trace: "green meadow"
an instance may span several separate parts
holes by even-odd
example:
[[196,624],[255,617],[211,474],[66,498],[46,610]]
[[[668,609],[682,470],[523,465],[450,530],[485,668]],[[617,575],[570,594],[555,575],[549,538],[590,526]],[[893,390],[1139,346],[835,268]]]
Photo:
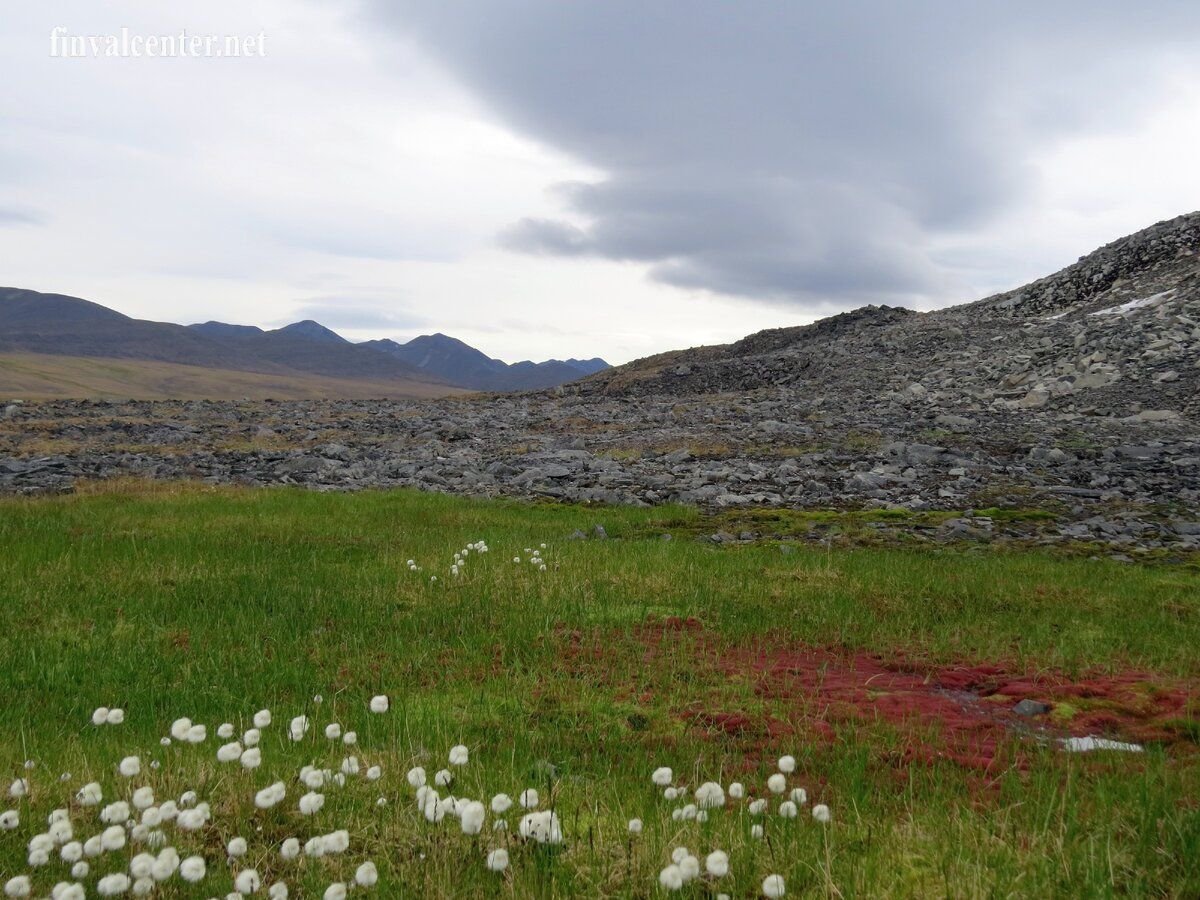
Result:
[[[781,875],[789,897],[1200,897],[1200,578],[1189,566],[1133,565],[1044,552],[967,549],[817,549],[770,540],[719,546],[703,540],[705,516],[692,508],[596,508],[472,500],[404,491],[350,494],[125,484],[54,498],[0,500],[0,762],[4,767],[2,810],[16,810],[20,825],[0,833],[0,882],[28,874],[34,898],[74,879],[57,843],[44,865],[30,865],[29,842],[63,808],[80,843],[106,827],[75,795],[93,781],[109,805],[148,785],[157,805],[192,791],[211,806],[211,822],[190,832],[167,822],[140,831],[132,809],[126,846],[88,858],[87,896],[103,876],[128,871],[134,856],[168,847],[206,861],[206,877],[193,885],[177,875],[140,887],[158,897],[226,897],[245,868],[301,897],[322,897],[338,882],[362,897],[758,897],[768,875]],[[522,808],[487,815],[480,834],[466,834],[453,807],[430,823],[405,775],[420,766],[440,799],[481,800],[534,788],[561,831],[561,842],[522,839]],[[260,708],[273,714],[261,736],[262,766],[217,761],[217,747],[242,738]],[[313,816],[300,813],[302,766],[338,773],[351,755],[360,769],[320,787],[326,803]],[[1009,712],[1015,695],[996,693],[988,678],[1043,690],[1053,710],[1029,720]],[[346,829],[348,850],[284,861],[280,844]],[[1060,738],[1088,734],[1141,744],[1143,752],[1065,753]],[[698,858],[700,874],[670,893],[659,882],[677,847]],[[696,816],[694,790],[709,781],[746,792]],[[161,742],[181,716],[207,726],[204,743]],[[287,789],[282,803],[258,809],[254,793],[278,781]],[[796,758],[781,795],[766,787],[782,756]],[[379,869],[376,887],[353,886],[356,868],[368,859]],[[729,855],[727,876],[706,874],[706,856],[716,849]],[[124,709],[122,724],[92,724],[96,707]],[[674,801],[650,780],[656,768],[671,767]],[[357,744],[325,737],[330,722],[357,733]],[[504,871],[489,871],[488,853],[503,847],[510,856]],[[805,790],[794,819],[779,812],[794,789]],[[488,552],[468,551],[455,577],[454,553],[482,540]],[[447,763],[454,745],[470,749],[466,766]],[[137,755],[141,773],[125,778],[117,765]],[[294,717],[310,721],[300,741],[287,736]],[[229,859],[228,842],[245,837],[247,854]],[[24,777],[29,792],[7,797],[9,782]],[[965,670],[976,680],[949,688],[951,674]],[[389,710],[371,713],[370,699],[387,695]],[[450,785],[433,784],[440,769],[453,772]]]

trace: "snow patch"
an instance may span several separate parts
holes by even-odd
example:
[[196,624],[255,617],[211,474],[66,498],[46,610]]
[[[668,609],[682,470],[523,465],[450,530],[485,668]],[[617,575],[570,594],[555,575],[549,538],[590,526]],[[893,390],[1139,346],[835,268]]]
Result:
[[1174,294],[1173,289],[1147,297],[1132,300],[1122,304],[1089,313],[1093,316],[1124,315],[1138,309],[1158,305]]

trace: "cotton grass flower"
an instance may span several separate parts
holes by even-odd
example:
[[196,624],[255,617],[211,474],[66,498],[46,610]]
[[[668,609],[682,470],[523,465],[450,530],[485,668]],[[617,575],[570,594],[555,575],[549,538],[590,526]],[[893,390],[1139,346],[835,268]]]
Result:
[[382,776],[382,771],[381,767],[377,765],[373,765],[367,769],[365,776],[368,781],[378,781]]
[[503,872],[509,867],[509,855],[507,849],[499,848],[489,852],[486,859],[486,865],[488,870],[494,872]]
[[426,785],[426,770],[422,767],[418,766],[410,769],[406,774],[406,779],[410,786],[414,788],[419,788]]
[[90,866],[88,862],[84,861],[80,861],[73,864],[70,873],[71,877],[77,880],[82,880],[88,877],[90,873]]
[[560,844],[563,838],[560,824],[557,815],[551,810],[546,811],[529,813],[520,820],[519,827],[519,833],[522,838],[544,844]]
[[798,814],[798,807],[793,801],[789,800],[781,802],[778,812],[782,818],[791,819],[797,818]]
[[742,799],[745,795],[745,789],[743,784],[739,782],[732,782],[728,792],[730,797],[734,799]]
[[467,764],[469,760],[469,749],[464,745],[456,745],[449,751],[449,764],[455,766],[463,766]]
[[327,739],[332,740],[339,740],[342,734],[342,726],[338,723],[330,723],[325,728],[324,732]]
[[126,833],[123,827],[119,825],[112,825],[104,830],[101,835],[101,846],[104,851],[111,852],[122,849],[126,843]]
[[728,854],[720,850],[714,850],[705,857],[705,869],[708,874],[715,878],[723,878],[729,873],[729,859]]
[[262,758],[261,749],[255,746],[247,749],[241,754],[240,759],[241,765],[247,769],[255,769],[261,765]]
[[750,803],[748,808],[750,815],[755,816],[762,815],[767,809],[768,801],[764,799],[756,799]]
[[192,722],[190,718],[182,717],[175,720],[172,724],[170,730],[170,734],[172,738],[178,741],[186,741],[188,733],[192,726]]
[[378,871],[373,861],[366,861],[359,865],[356,870],[354,879],[356,884],[362,887],[369,888],[374,886],[378,881]]
[[699,876],[700,870],[700,862],[694,855],[688,854],[677,863],[679,867],[682,878],[685,883],[692,881]]
[[778,795],[784,793],[787,787],[786,778],[782,773],[775,773],[768,778],[767,785],[768,789],[773,793]]
[[130,818],[130,808],[127,802],[123,801],[117,801],[106,806],[102,809],[99,817],[101,821],[107,824],[116,824],[123,823]]
[[10,898],[24,898],[30,896],[32,889],[31,879],[25,875],[19,875],[9,879],[5,884],[5,895]]
[[289,892],[287,885],[283,882],[274,882],[268,889],[268,894],[269,900],[288,900]]
[[831,812],[828,806],[824,804],[817,804],[812,809],[812,817],[818,822],[823,824],[831,821]]
[[202,724],[193,724],[188,730],[184,739],[187,743],[194,744],[199,744],[205,742],[207,735],[206,726]]
[[261,878],[256,869],[251,868],[240,872],[235,880],[235,888],[241,895],[256,893],[261,886]]
[[20,818],[18,810],[10,809],[0,814],[0,830],[10,831],[16,829],[20,823]]
[[342,739],[343,743],[348,746],[352,746],[357,744],[357,733],[351,730],[344,733]]
[[443,769],[435,773],[434,784],[440,787],[446,787],[450,785],[453,780],[453,775],[449,770]]
[[42,833],[33,836],[28,843],[27,848],[30,853],[39,852],[48,852],[54,849],[55,845],[53,838],[48,834]]
[[301,797],[299,803],[299,811],[304,815],[312,815],[319,811],[324,805],[325,799],[323,794],[314,792],[309,792]]
[[280,854],[283,859],[288,861],[296,859],[300,853],[300,844],[298,838],[291,837],[284,840],[281,846]]
[[187,790],[180,797],[178,803],[179,807],[190,807],[196,805],[198,798],[197,793],[193,790]]
[[132,804],[135,809],[142,810],[146,810],[154,804],[154,796],[153,789],[147,786],[143,786],[136,789],[132,796]]
[[673,770],[669,767],[658,767],[652,774],[651,779],[654,784],[661,787],[665,787],[673,782]]
[[793,789],[789,795],[789,799],[798,806],[806,805],[808,798],[806,790],[798,787]]
[[17,799],[26,796],[29,791],[29,783],[27,779],[21,778],[16,778],[10,785],[8,793],[11,798]]
[[294,742],[299,742],[304,738],[310,726],[309,717],[302,715],[298,715],[290,721],[288,730],[289,738]]
[[222,739],[226,740],[234,735],[235,731],[234,726],[230,723],[222,723],[217,730],[217,736]]
[[628,832],[632,835],[640,835],[643,831],[643,824],[642,820],[638,818],[635,818],[628,821]]
[[682,889],[684,882],[682,873],[679,866],[673,863],[660,871],[659,878],[659,883],[662,888],[667,891],[677,891]]
[[785,896],[786,892],[785,883],[783,877],[777,874],[771,874],[766,877],[762,883],[761,890],[763,895],[771,900]]
[[92,725],[99,726],[106,724],[109,711],[108,707],[97,707],[94,711],[91,717]]
[[179,866],[179,875],[186,881],[190,883],[197,883],[205,877],[206,871],[206,863],[202,856],[194,855],[182,860]]
[[680,795],[679,790],[673,786],[665,787],[663,794],[664,798],[669,801],[675,801]]
[[105,896],[114,896],[122,894],[129,890],[131,883],[129,876],[124,873],[115,873],[104,876],[97,882],[97,890],[100,895]]
[[155,882],[163,882],[169,880],[178,869],[180,862],[178,854],[173,848],[167,847],[159,854],[151,868],[151,876]]
[[323,895],[323,900],[345,900],[347,893],[347,886],[341,882],[336,882],[329,885],[326,889]]
[[272,719],[272,715],[269,709],[264,708],[255,713],[253,717],[253,724],[256,729],[264,729],[270,726]]
[[694,796],[697,803],[701,808],[708,809],[724,806],[725,801],[725,793],[721,785],[715,782],[706,782],[696,789]]
[[83,856],[83,846],[81,842],[77,841],[70,841],[62,846],[60,850],[60,857],[62,861],[67,863],[72,864],[81,860]]
[[385,713],[389,710],[390,702],[387,695],[375,695],[370,701],[369,708],[372,713],[380,714]]
[[272,784],[267,787],[260,790],[255,794],[255,804],[258,809],[268,809],[273,807],[282,801],[286,795],[286,788],[283,782],[279,781]]
[[216,757],[219,762],[226,763],[233,762],[239,760],[243,752],[243,748],[240,742],[234,741],[220,746],[216,753]]
[[239,857],[245,855],[248,850],[248,844],[245,838],[239,836],[231,839],[226,846],[228,856],[233,857]]
[[482,830],[486,813],[484,803],[477,801],[470,801],[464,805],[461,812],[460,821],[462,832],[468,835],[478,835]]
[[792,774],[796,768],[796,761],[794,757],[790,755],[783,755],[778,761],[778,768],[781,773],[788,774]]
[[533,788],[528,788],[519,795],[519,802],[522,807],[526,809],[536,809],[540,800],[539,795],[537,790]]
[[94,858],[99,856],[104,852],[103,849],[100,835],[95,835],[85,840],[83,844],[84,855],[89,858]]
[[149,877],[156,858],[152,854],[144,853],[139,853],[130,860],[129,869],[129,873],[133,878],[138,879]]
[[350,836],[348,830],[343,829],[332,832],[325,836],[326,853],[339,854],[346,852],[350,845]]

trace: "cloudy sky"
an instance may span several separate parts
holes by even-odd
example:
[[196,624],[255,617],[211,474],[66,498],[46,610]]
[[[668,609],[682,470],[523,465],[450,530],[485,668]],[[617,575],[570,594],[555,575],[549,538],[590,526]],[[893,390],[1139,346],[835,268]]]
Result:
[[[760,328],[796,324],[870,302],[930,308],[977,298],[1048,273],[1118,236],[1200,206],[1200,4],[1189,2],[870,0],[851,2],[656,0],[344,0],[213,0],[203,2],[0,2],[0,284],[75,294],[140,317],[183,323],[214,319],[271,326],[313,317],[355,340],[445,331],[503,359],[602,355],[614,363],[675,347],[731,340]],[[50,53],[54,28],[61,35],[265,35],[264,55],[238,58],[63,56]]]

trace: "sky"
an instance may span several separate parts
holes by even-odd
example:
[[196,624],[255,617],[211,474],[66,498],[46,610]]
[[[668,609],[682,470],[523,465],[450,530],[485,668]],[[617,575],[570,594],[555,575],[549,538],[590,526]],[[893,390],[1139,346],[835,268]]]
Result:
[[[800,324],[872,302],[926,310],[980,298],[1048,274],[1112,239],[1200,206],[1200,5],[1193,2],[860,0],[832,3],[701,0],[214,0],[203,2],[0,2],[0,284],[80,296],[140,318],[187,323],[213,319],[272,327],[311,317],[353,340],[447,332],[503,360],[602,356],[614,364],[668,349],[731,341],[762,328]],[[256,39],[249,56],[107,55],[103,39],[177,34]],[[98,36],[97,51],[69,56],[68,38]]]

